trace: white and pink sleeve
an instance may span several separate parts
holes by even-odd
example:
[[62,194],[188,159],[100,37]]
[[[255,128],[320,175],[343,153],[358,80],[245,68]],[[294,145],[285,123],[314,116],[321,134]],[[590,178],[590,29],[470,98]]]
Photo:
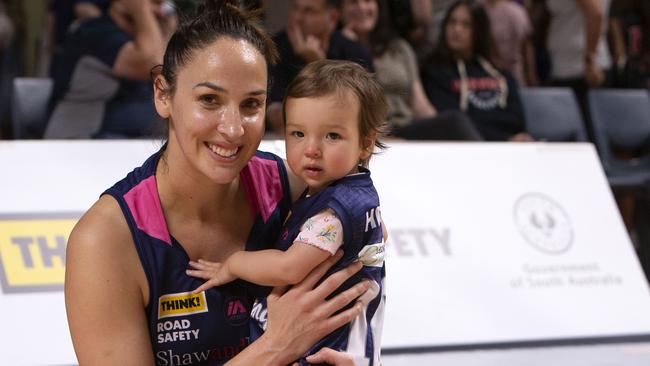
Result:
[[311,245],[326,251],[334,255],[343,242],[343,228],[340,220],[333,210],[326,209],[311,217],[301,226],[301,230],[295,240]]

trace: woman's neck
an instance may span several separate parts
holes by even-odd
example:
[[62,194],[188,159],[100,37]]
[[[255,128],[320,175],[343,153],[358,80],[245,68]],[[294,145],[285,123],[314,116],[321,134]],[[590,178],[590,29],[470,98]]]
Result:
[[166,150],[159,160],[156,175],[157,183],[161,204],[166,216],[171,215],[185,219],[197,220],[201,222],[219,221],[225,215],[230,215],[237,210],[240,202],[240,181],[238,177],[228,184],[218,184],[213,182],[199,172],[187,161],[182,162],[177,160],[184,160],[181,154],[173,154],[179,157],[173,159]]

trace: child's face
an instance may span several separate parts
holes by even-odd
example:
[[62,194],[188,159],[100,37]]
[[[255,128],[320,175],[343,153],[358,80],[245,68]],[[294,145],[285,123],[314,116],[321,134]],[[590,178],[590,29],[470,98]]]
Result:
[[[343,96],[335,95],[328,95],[320,97],[290,98],[285,102],[286,122],[285,136],[288,163],[293,172],[307,183],[310,194],[314,194],[335,180],[357,171],[358,162],[369,157],[369,149],[364,149],[360,140],[358,119],[359,107],[357,97],[351,93],[347,93]],[[373,146],[369,140],[365,146]]]

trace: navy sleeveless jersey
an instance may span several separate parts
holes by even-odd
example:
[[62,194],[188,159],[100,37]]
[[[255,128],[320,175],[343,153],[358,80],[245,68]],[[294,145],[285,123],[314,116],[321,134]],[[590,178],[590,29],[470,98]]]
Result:
[[[323,210],[329,208],[335,212],[342,224],[344,236],[342,246],[345,255],[329,270],[328,275],[347,266],[359,258],[365,264],[360,271],[342,285],[335,293],[340,293],[365,278],[373,280],[373,288],[365,296],[368,300],[363,314],[351,323],[340,328],[317,343],[305,356],[316,352],[323,347],[329,347],[338,350],[343,350],[355,357],[355,364],[379,365],[380,340],[385,300],[384,286],[385,268],[383,261],[384,249],[380,216],[379,199],[370,176],[370,172],[364,169],[361,173],[349,175],[336,181],[316,194],[308,197],[304,194],[292,207],[281,236],[276,244],[275,249],[287,250],[292,244],[299,233],[302,225],[306,220]],[[259,338],[266,326],[266,298],[258,294],[252,313],[251,336],[253,340]],[[309,365],[303,357],[300,361],[300,365]]]
[[[222,365],[249,344],[249,316],[253,298],[246,282],[237,281],[193,295],[190,293],[204,281],[186,275],[185,271],[188,267],[189,257],[183,248],[169,233],[161,207],[157,189],[155,171],[160,156],[159,152],[152,156],[142,165],[105,192],[115,198],[120,205],[129,227],[142,265],[148,281],[150,292],[149,304],[146,310],[155,360],[158,366],[177,365]],[[257,214],[245,247],[252,250],[267,248],[276,241],[281,231],[283,221],[291,204],[291,198],[284,162],[278,157],[269,153],[257,152],[240,174],[251,208]]]

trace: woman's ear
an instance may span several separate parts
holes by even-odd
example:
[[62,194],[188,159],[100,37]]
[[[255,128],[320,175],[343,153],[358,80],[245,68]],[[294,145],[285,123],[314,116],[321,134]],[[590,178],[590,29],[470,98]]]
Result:
[[162,75],[157,75],[155,78],[153,83],[154,101],[157,112],[162,118],[166,119],[170,117],[171,113],[171,96],[168,85],[166,81]]

